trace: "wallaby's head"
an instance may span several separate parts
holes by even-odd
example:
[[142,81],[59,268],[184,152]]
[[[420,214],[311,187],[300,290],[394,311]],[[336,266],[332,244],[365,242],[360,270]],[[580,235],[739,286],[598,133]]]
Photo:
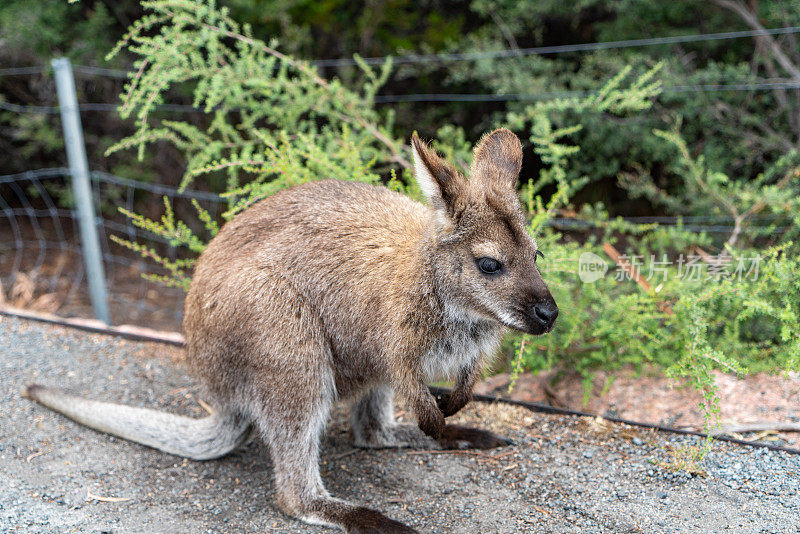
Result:
[[558,308],[536,265],[537,256],[543,255],[526,229],[526,218],[517,194],[516,187],[522,161],[522,148],[519,139],[507,129],[498,129],[484,136],[474,149],[474,159],[469,178],[465,177],[414,134],[411,139],[416,179],[423,193],[436,211],[436,230],[437,252],[432,260],[438,284],[461,310],[473,315],[491,318],[517,330],[533,334],[543,334],[553,329],[558,312]]

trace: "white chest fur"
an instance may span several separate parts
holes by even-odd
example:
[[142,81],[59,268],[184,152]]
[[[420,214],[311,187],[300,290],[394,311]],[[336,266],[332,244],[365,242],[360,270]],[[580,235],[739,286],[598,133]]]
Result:
[[482,357],[486,358],[493,355],[497,351],[502,334],[502,329],[486,323],[470,323],[454,323],[451,328],[447,329],[448,334],[437,340],[423,357],[423,370],[426,380],[433,381],[454,379],[460,370],[471,367]]

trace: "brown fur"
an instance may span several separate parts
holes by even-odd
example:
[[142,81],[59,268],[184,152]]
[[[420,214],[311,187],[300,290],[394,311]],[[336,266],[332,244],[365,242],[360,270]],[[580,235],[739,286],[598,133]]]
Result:
[[[262,200],[227,223],[200,257],[187,298],[184,326],[190,363],[223,413],[253,423],[269,446],[274,462],[279,503],[286,512],[309,522],[338,526],[350,532],[414,532],[377,512],[334,499],[325,491],[318,470],[318,443],[333,401],[354,398],[353,433],[358,446],[494,447],[509,443],[485,431],[447,425],[444,420],[469,402],[473,386],[507,326],[538,335],[551,330],[557,310],[535,264],[537,248],[525,229],[525,218],[514,188],[523,158],[519,140],[509,130],[497,130],[484,137],[475,150],[475,162],[468,180],[414,135],[412,141],[417,179],[432,208],[381,187],[329,180],[301,185]],[[395,392],[415,411],[419,428],[393,422],[392,398]],[[437,401],[428,391],[425,381],[447,377],[456,378],[454,394]],[[491,257],[503,263],[499,274],[486,274],[478,268],[482,257]]]

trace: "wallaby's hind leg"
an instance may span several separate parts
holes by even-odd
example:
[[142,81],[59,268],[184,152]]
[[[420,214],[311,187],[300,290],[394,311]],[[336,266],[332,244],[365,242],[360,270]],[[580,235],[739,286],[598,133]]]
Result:
[[357,447],[370,448],[411,447],[438,448],[437,442],[423,433],[416,424],[400,424],[395,422],[393,400],[393,391],[391,387],[383,385],[374,387],[353,405],[351,412],[351,424],[354,443]]
[[270,412],[269,406],[265,406],[265,412],[258,422],[262,435],[269,446],[274,466],[274,474],[279,506],[289,514],[309,523],[342,528],[348,533],[369,533],[410,534],[416,531],[374,510],[331,497],[323,485],[319,470],[319,441],[324,430],[333,396],[333,391],[315,391],[313,387],[300,387],[292,392],[293,408],[290,412]]
[[289,427],[280,428],[276,431],[265,429],[271,452],[275,471],[275,484],[278,494],[278,502],[286,513],[310,523],[332,527],[339,527],[349,534],[364,533],[410,534],[416,531],[374,510],[331,497],[323,485],[319,470],[319,440],[323,430],[327,407],[313,415],[313,419],[295,422]]
[[[217,396],[233,398],[231,403],[244,413],[260,433],[270,452],[278,504],[288,514],[306,522],[341,528],[350,533],[383,533],[410,534],[416,531],[373,510],[333,498],[324,487],[319,470],[319,443],[328,420],[330,408],[337,396],[333,357],[325,330],[314,308],[292,286],[288,280],[278,276],[265,283],[254,283],[253,288],[265,290],[251,292],[252,301],[238,301],[235,305],[249,310],[260,319],[253,324],[242,322],[231,326],[244,326],[235,335],[248,350],[227,361],[236,366],[231,372],[247,378],[243,384],[234,384],[228,377],[225,386],[238,386],[216,392]],[[223,354],[200,354],[213,360],[225,358]],[[280,325],[275,329],[264,327],[271,324]],[[229,332],[225,332],[229,340],[235,337]],[[213,383],[214,375],[206,379]]]

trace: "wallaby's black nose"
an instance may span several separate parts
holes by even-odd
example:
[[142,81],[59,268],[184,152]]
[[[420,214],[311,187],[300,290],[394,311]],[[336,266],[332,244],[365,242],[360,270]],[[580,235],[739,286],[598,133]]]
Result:
[[533,309],[533,316],[544,326],[549,329],[554,323],[558,315],[558,308],[555,303],[550,303],[546,302],[544,303],[536,304]]

